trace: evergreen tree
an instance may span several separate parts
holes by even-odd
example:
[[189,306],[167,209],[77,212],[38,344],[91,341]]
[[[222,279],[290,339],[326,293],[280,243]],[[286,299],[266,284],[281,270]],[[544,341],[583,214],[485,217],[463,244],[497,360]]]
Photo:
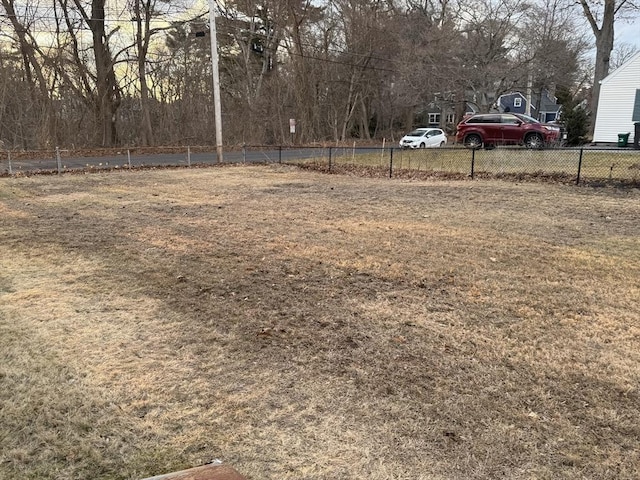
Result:
[[567,88],[559,88],[556,94],[559,102],[562,106],[561,122],[567,133],[567,145],[572,146],[580,145],[585,143],[588,132],[589,122],[589,117],[581,101],[574,96]]

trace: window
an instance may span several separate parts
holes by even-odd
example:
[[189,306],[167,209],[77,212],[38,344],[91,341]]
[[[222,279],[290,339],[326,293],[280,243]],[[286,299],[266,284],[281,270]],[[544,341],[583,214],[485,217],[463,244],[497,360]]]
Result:
[[440,114],[438,113],[430,113],[429,116],[429,123],[432,124],[439,124],[440,120]]
[[517,125],[521,123],[521,121],[514,115],[505,114],[501,115],[501,123],[506,124]]
[[446,118],[446,122],[447,124],[451,124],[455,122],[455,114],[453,113],[447,113]]
[[519,97],[514,99],[514,107],[521,107],[522,105],[522,98]]
[[466,123],[476,124],[477,123],[501,123],[501,115],[482,114],[475,116],[471,117]]
[[637,89],[635,93],[635,98],[634,107],[632,115],[632,122],[640,122],[640,89]]

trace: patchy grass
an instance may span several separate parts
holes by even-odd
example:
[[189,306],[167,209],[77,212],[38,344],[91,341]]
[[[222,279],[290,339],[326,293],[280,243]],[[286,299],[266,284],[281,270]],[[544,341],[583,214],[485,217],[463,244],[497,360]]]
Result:
[[[538,174],[544,176],[564,175],[576,179],[580,162],[580,149],[556,149],[532,150],[516,147],[475,150],[474,172],[479,175],[487,174],[496,175],[525,175]],[[394,149],[393,160],[393,170],[412,170],[420,172],[444,172],[452,174],[471,174],[472,153],[471,149],[446,147],[410,150]],[[583,180],[612,180],[634,182],[640,181],[640,151],[628,150],[601,150],[585,149],[582,153],[582,162],[580,166],[580,175]],[[347,148],[333,148],[332,163],[336,165],[350,165],[368,167],[377,167],[388,172],[390,159],[390,150],[373,153],[357,154],[357,150],[353,151]],[[328,150],[322,154],[322,163],[328,163]],[[307,164],[319,160],[306,160]]]
[[0,180],[0,478],[41,479],[53,478],[134,479],[193,466],[219,457],[252,479],[495,479],[634,479],[640,477],[640,368],[640,193],[636,190],[590,189],[548,184],[518,184],[494,181],[408,181],[319,174],[287,167],[265,166],[8,178]]

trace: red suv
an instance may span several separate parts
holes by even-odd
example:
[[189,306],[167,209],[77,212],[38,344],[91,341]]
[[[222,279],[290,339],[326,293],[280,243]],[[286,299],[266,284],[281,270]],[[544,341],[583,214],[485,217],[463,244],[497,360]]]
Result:
[[544,124],[527,115],[508,113],[499,113],[495,114],[476,114],[463,119],[457,126],[456,141],[470,148],[479,148],[484,145],[486,147],[498,144],[505,145],[522,145],[532,149],[538,149],[550,144],[558,142],[560,135],[560,128],[555,125]]

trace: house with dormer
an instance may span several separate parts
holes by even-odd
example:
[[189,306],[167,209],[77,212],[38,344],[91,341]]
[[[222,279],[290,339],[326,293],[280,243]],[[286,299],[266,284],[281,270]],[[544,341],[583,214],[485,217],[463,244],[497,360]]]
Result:
[[[455,132],[455,125],[463,119],[456,116],[456,104],[452,102],[448,103],[434,101],[427,104],[425,109],[416,115],[416,124],[420,126],[435,127],[443,128],[449,132]],[[463,117],[467,115],[478,113],[478,108],[472,102],[465,102]]]
[[526,114],[544,123],[553,122],[557,121],[559,118],[561,107],[557,102],[556,97],[552,95],[546,90],[542,90],[542,93],[531,94],[531,104],[528,105],[526,96],[520,92],[512,92],[499,96],[496,102],[496,107],[498,111],[503,112]]

